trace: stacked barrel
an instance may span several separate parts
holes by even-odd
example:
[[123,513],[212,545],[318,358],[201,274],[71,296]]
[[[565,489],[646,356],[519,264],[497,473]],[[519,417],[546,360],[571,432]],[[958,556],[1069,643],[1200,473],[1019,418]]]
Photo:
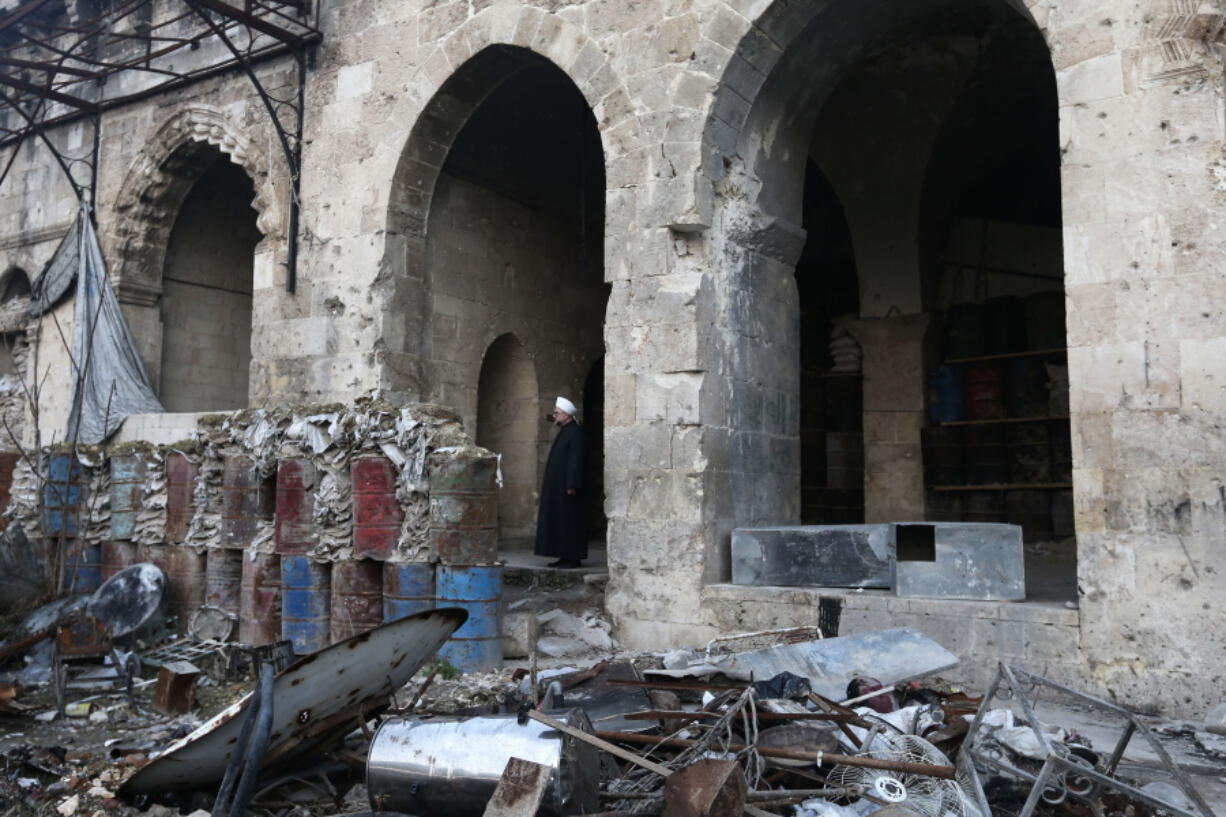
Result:
[[[272,479],[263,478],[254,458],[244,455],[227,456],[222,464],[219,534],[205,548],[188,542],[195,514],[198,466],[185,454],[173,450],[165,456],[166,521],[164,542],[138,544],[138,526],[151,460],[143,453],[119,453],[110,460],[111,536],[103,547],[88,551],[76,546],[85,489],[84,468],[70,455],[52,457],[45,489],[43,523],[48,535],[66,537],[73,545],[65,576],[77,591],[92,590],[102,580],[139,561],[160,566],[169,581],[166,606],[184,633],[201,607],[218,609],[237,621],[237,641],[257,646],[288,639],[297,654],[308,654],[391,621],[439,606],[462,607],[470,617],[440,653],[461,671],[489,670],[501,665],[500,614],[502,568],[497,562],[497,460],[480,449],[451,449],[430,460],[429,546],[415,550],[438,561],[409,561],[399,544],[406,514],[398,493],[398,467],[384,455],[357,456],[349,463],[353,543],[345,559],[321,557],[314,513],[320,474],[310,458],[282,457]],[[255,544],[271,527],[272,543],[266,549]]]
[[467,621],[438,652],[440,656],[462,671],[475,672],[496,669],[502,661],[499,619],[503,567],[497,564],[497,461],[474,450],[434,459],[431,466],[430,533],[432,547],[439,559],[435,580],[438,607],[459,607],[469,612]]

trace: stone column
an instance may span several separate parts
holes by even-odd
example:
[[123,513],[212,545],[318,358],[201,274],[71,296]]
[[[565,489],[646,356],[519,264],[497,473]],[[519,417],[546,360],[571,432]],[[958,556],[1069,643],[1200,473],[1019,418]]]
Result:
[[931,322],[928,314],[895,317],[861,319],[847,325],[863,350],[863,418],[865,461],[865,522],[877,522],[922,520],[925,512],[921,433],[925,414],[925,338]]
[[1210,41],[1222,32],[1222,13],[1205,4],[1188,11],[1169,3],[1145,2],[1106,25],[1096,4],[1074,3],[1046,15],[1060,92],[1063,202],[1070,379],[1082,644],[1090,681],[1103,693],[1137,707],[1198,718],[1220,698],[1221,657],[1226,644],[1219,622],[1226,607],[1226,573],[1220,566],[1226,547],[1226,456],[1221,429],[1226,417],[1226,347],[1222,327],[1226,312],[1226,165],[1221,115],[1222,65]]

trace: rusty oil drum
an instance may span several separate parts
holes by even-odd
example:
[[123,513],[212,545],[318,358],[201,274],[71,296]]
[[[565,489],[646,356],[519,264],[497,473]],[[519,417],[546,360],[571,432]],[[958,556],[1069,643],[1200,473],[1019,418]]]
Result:
[[133,537],[137,512],[142,506],[144,484],[146,471],[144,458],[134,455],[113,456],[110,461],[111,475],[110,491],[111,505],[111,535],[113,540],[128,540]]
[[281,623],[281,638],[292,642],[294,653],[300,655],[312,653],[322,649],[330,644],[330,619],[331,565],[324,563],[318,563],[304,556],[282,555],[281,560],[282,610]]
[[222,497],[221,546],[243,550],[257,537],[260,521],[273,520],[275,512],[275,490],[272,481],[261,478],[252,458],[245,456],[226,457],[223,468]]
[[438,655],[463,672],[485,672],[498,669],[502,663],[502,649],[500,627],[500,610],[503,569],[501,565],[441,565],[436,570],[436,604],[438,608],[456,607],[464,609],[468,614],[467,620],[440,649]]
[[312,518],[312,494],[316,481],[316,473],[314,465],[306,459],[291,458],[279,460],[276,482],[275,515],[275,548],[278,553],[298,555],[308,552],[317,540]]
[[168,543],[179,544],[185,541],[195,509],[194,491],[197,468],[184,453],[173,451],[166,455],[167,504],[166,513],[166,538]]
[[497,458],[487,455],[468,455],[449,453],[445,456],[432,457],[430,479],[430,545],[443,564],[485,564],[497,560]]
[[430,563],[410,563],[386,562],[383,566],[383,620],[388,623],[435,607],[435,596],[434,565]]
[[383,563],[376,560],[363,559],[337,562],[332,566],[330,604],[331,638],[332,644],[346,640],[381,624],[383,616]]
[[282,598],[280,558],[277,554],[248,553],[243,555],[241,571],[239,639],[242,643],[254,646],[260,646],[276,642],[281,639]]
[[207,548],[206,555],[204,604],[217,608],[236,617],[240,611],[240,598],[243,560],[245,555],[243,551],[220,548]]
[[384,456],[356,458],[351,464],[352,494],[354,530],[353,550],[355,557],[385,560],[391,555],[398,540],[404,515],[396,495],[396,470],[391,461]]

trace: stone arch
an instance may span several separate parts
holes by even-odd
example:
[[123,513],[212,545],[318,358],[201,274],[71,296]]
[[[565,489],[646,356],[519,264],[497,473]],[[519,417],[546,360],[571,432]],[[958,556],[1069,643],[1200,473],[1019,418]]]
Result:
[[430,352],[428,306],[431,283],[426,261],[429,220],[439,179],[451,149],[467,123],[486,100],[522,71],[547,65],[572,82],[595,120],[602,163],[608,179],[608,167],[635,146],[639,129],[628,96],[602,49],[575,25],[538,9],[493,7],[474,16],[442,42],[409,82],[408,93],[422,106],[412,126],[392,176],[386,215],[386,246],[376,284],[386,299],[386,319],[399,341],[385,351],[384,388],[391,394],[420,398],[428,375],[423,365]]
[[570,77],[591,108],[599,127],[606,166],[637,147],[639,131],[627,91],[601,47],[577,26],[556,15],[530,7],[492,7],[473,16],[450,35],[422,62],[422,67],[409,82],[408,93],[422,105],[394,171],[386,220],[387,233],[401,238],[403,245],[393,242],[380,277],[403,271],[414,278],[420,274],[420,244],[424,239],[434,187],[451,144],[480,103],[511,76],[534,60],[546,60]]
[[266,240],[284,237],[283,216],[277,204],[275,188],[267,170],[270,164],[261,147],[220,110],[195,105],[176,112],[161,124],[130,168],[114,202],[114,219],[108,242],[114,265],[112,272],[121,300],[146,305],[154,304],[161,289],[160,282],[169,235],[182,202],[211,159],[214,147],[247,173],[257,194],[250,205],[258,212],[257,225]]
[[477,392],[476,443],[500,455],[503,485],[499,495],[499,538],[504,545],[525,542],[531,535],[535,522],[540,416],[536,364],[526,347],[512,331],[500,335],[487,345],[482,356]]
[[[778,68],[785,55],[822,13],[839,4],[837,0],[810,0],[800,3],[772,0],[761,13],[752,18],[725,65],[715,92],[710,96],[706,107],[698,161],[694,169],[696,211],[683,218],[700,227],[713,223],[715,197],[712,189],[719,184],[734,159],[750,160],[753,149],[746,145],[746,129],[769,76]],[[841,31],[836,39],[849,49],[848,53],[827,55],[833,65],[841,60],[854,63],[856,43],[860,43],[860,55],[880,36],[878,20],[866,19],[859,32]],[[804,241],[794,233],[799,226],[772,220],[764,229],[774,235],[765,237],[767,243],[782,243],[777,257],[786,264]],[[1038,0],[995,0],[1003,7],[1007,7],[1034,26],[1047,39],[1047,32],[1036,19],[1030,8],[1040,5]],[[907,11],[918,16],[928,4],[920,0]],[[741,15],[728,5],[723,13]]]

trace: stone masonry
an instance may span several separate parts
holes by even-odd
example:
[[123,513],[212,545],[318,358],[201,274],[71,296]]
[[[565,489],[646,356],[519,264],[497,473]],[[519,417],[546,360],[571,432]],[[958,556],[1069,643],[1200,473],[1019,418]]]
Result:
[[[298,291],[286,292],[287,171],[262,105],[240,73],[217,76],[104,115],[96,215],[111,275],[145,361],[153,370],[186,362],[164,356],[167,258],[175,221],[189,192],[219,156],[243,169],[253,192],[249,406],[379,399],[448,403],[479,440],[481,364],[494,341],[513,333],[535,365],[539,416],[556,393],[580,394],[587,372],[604,354],[604,510],[608,519],[609,607],[623,645],[700,644],[722,631],[814,622],[818,592],[728,586],[731,529],[799,522],[799,311],[793,270],[808,239],[801,212],[805,163],[827,161],[857,247],[865,370],[866,491],[873,520],[923,514],[918,433],[922,421],[926,330],[934,307],[916,240],[924,197],[946,195],[921,179],[952,103],[934,94],[893,144],[877,128],[830,130],[858,112],[837,89],[867,59],[873,80],[908,74],[879,57],[927,31],[944,39],[923,56],[926,74],[951,85],[973,81],[978,25],[1045,44],[1041,70],[1055,88],[1058,146],[1077,538],[1077,609],[998,608],[849,598],[844,630],[902,624],[925,628],[980,665],[1001,658],[1033,666],[1135,706],[1198,716],[1217,698],[1226,638],[1216,626],[1226,594],[1226,444],[1220,431],[1226,416],[1226,269],[1222,3],[1175,0],[504,0],[352,0],[320,3],[321,40],[307,75]],[[463,129],[502,86],[545,64],[566,75],[587,107],[604,175],[583,177],[603,190],[603,262],[585,265],[579,235],[524,195],[444,169]],[[71,220],[75,201],[48,154],[23,145],[0,195],[0,267],[37,275]],[[42,433],[62,427],[72,387],[59,332],[72,323],[70,303],[45,316],[38,330]],[[272,88],[292,85],[293,63],[274,59],[256,67]],[[890,160],[848,165],[853,142]],[[864,121],[899,122],[885,104]],[[76,126],[64,126],[52,138],[80,141]],[[549,442],[538,418],[538,458]]]

